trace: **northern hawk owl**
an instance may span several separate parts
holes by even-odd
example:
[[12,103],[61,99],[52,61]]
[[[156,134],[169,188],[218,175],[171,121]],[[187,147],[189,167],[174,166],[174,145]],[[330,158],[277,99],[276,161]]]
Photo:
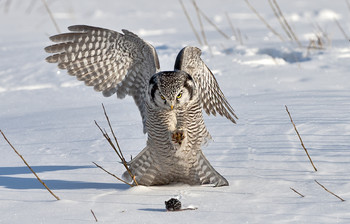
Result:
[[132,96],[142,116],[144,131],[148,136],[147,145],[136,157],[129,162],[129,168],[135,176],[138,183],[142,185],[161,185],[180,182],[192,185],[211,184],[218,186],[228,185],[228,181],[213,168],[202,152],[201,147],[210,137],[202,116],[202,110],[209,114],[224,116],[235,124],[236,115],[226,99],[212,73],[200,57],[202,51],[195,47],[185,47],[179,53],[175,62],[174,71],[160,71],[158,57],[154,47],[133,33],[123,29],[122,33],[97,27],[81,25],[67,27],[72,32],[51,36],[50,40],[57,43],[45,48],[46,52],[53,54],[45,59],[51,63],[58,63],[59,68],[66,69],[68,73],[89,86],[94,86],[95,91],[102,91],[104,96],[112,96],[115,92],[118,98],[123,98],[127,95]]

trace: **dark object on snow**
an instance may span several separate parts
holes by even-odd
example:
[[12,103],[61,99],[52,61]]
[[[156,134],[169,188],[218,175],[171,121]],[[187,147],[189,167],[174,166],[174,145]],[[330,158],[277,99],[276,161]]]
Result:
[[171,200],[165,201],[165,204],[167,211],[180,211],[181,209],[181,202],[177,199],[173,198],[169,199]]

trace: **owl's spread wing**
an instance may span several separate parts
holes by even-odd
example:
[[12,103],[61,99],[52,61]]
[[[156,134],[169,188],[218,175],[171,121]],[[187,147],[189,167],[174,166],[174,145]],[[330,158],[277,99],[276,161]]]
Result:
[[47,47],[46,46],[45,51],[54,54],[46,58],[47,62],[54,63],[58,63],[58,67],[62,69],[66,69],[70,75],[76,76],[78,80],[84,81],[87,86],[94,86],[95,91],[102,91],[103,95],[107,97],[117,93],[118,98],[124,98],[126,94],[133,96],[144,121],[145,117],[144,101],[148,82],[151,76],[159,70],[159,63],[157,54],[153,46],[143,40],[136,35],[126,30],[122,30],[123,33],[97,27],[81,25],[67,27],[72,32],[51,36],[49,40],[58,43]]
[[212,114],[215,116],[217,113],[225,117],[235,123],[235,119],[238,119],[234,112],[233,108],[231,106],[228,102],[220,88],[217,81],[212,73],[200,57],[201,53],[201,50],[195,47],[184,47],[179,53],[176,60],[175,65],[175,70],[181,70],[186,72],[191,75],[199,87],[202,104],[203,108],[207,114]]

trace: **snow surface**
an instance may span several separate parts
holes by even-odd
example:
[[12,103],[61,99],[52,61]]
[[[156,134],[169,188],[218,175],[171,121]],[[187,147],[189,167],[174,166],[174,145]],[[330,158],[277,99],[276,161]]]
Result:
[[[325,44],[325,50],[306,50],[289,41],[283,42],[264,25],[243,1],[198,1],[198,5],[226,34],[233,35],[224,12],[229,15],[233,24],[242,33],[243,45],[234,39],[226,40],[208,22],[203,21],[210,49],[198,44],[178,1],[143,0],[127,1],[47,1],[61,30],[72,24],[88,24],[116,30],[130,29],[157,47],[162,70],[171,70],[177,53],[184,45],[194,45],[203,48],[202,57],[215,74],[223,91],[240,118],[236,126],[221,117],[206,117],[206,124],[214,139],[203,151],[210,162],[230,183],[229,187],[190,186],[179,184],[171,186],[129,188],[93,165],[92,160],[120,177],[124,169],[95,125],[94,120],[107,127],[100,103],[104,103],[125,155],[135,155],[145,147],[146,138],[143,134],[139,112],[131,99],[118,100],[114,97],[106,98],[45,61],[46,54],[43,48],[49,44],[48,36],[57,33],[41,1],[13,1],[0,1],[0,127],[7,137],[49,187],[61,200],[57,201],[48,193],[2,138],[0,142],[0,223],[94,223],[93,210],[99,223],[350,223],[350,76],[350,45],[334,22],[336,18],[350,36],[350,12],[345,1],[314,0],[310,1],[299,0],[295,1],[277,0],[283,12],[304,47],[308,45],[311,37],[315,39],[320,27],[332,42]],[[252,4],[272,27],[287,38],[267,1],[250,0]],[[173,197],[179,198],[184,206],[199,207],[195,211],[165,212],[164,201]],[[306,147],[318,170],[314,173],[285,110],[287,104]],[[196,13],[191,2],[184,2],[195,25],[199,29]],[[342,202],[316,184],[314,179],[347,201]],[[304,199],[292,191],[290,186],[305,195]]]

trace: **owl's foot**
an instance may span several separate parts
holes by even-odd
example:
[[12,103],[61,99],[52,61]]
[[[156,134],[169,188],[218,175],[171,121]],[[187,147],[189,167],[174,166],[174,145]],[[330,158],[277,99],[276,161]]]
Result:
[[172,135],[172,141],[176,143],[177,144],[181,145],[185,137],[183,133],[184,132],[174,132]]

